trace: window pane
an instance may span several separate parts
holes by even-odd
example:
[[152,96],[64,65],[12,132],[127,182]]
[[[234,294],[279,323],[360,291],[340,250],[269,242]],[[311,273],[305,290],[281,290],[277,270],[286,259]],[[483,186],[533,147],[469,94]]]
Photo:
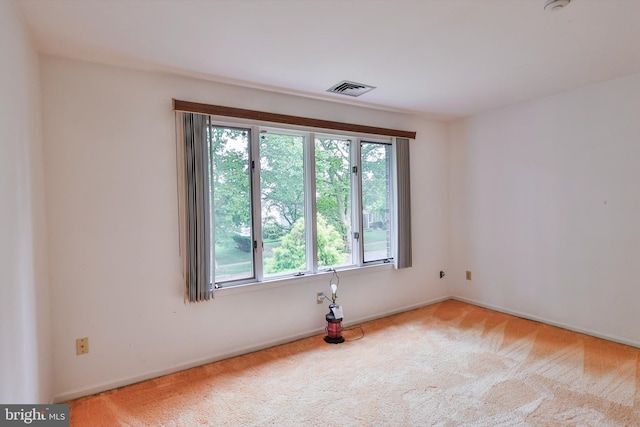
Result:
[[391,246],[391,220],[390,216],[391,198],[390,168],[391,146],[386,144],[370,143],[362,142],[361,147],[362,169],[362,213],[364,256],[364,262],[386,259],[392,257]]
[[304,178],[303,153],[304,137],[296,135],[261,133],[260,140],[260,166],[263,248],[263,257],[265,276],[302,271],[306,271],[306,245],[304,215],[305,200],[304,195]]
[[214,279],[216,283],[254,277],[251,213],[249,153],[250,130],[211,126],[210,131],[211,169],[213,202],[211,207],[214,218]]
[[352,264],[352,233],[351,216],[350,141],[345,139],[323,138],[318,137],[315,141],[316,185],[317,235],[318,267],[321,268]]

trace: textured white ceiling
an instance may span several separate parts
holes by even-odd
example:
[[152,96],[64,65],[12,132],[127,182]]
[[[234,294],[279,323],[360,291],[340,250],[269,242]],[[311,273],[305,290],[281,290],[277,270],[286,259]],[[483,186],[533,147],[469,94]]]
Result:
[[[640,0],[573,0],[567,8],[553,13],[543,11],[545,0],[140,0],[16,0],[40,50],[44,53],[115,65],[170,72],[284,92],[443,117],[464,116],[528,100],[640,71]],[[326,89],[344,79],[373,85],[378,88],[356,99],[327,93]]]

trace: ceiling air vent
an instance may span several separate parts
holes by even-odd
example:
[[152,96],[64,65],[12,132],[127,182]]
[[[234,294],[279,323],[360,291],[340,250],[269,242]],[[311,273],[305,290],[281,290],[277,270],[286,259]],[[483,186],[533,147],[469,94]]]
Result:
[[375,87],[368,85],[344,80],[327,90],[329,92],[356,97],[361,95],[374,89]]

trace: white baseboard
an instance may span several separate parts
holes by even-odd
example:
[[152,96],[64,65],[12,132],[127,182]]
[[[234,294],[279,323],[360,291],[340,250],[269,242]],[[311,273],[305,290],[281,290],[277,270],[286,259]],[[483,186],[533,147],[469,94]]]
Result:
[[148,372],[143,374],[103,383],[90,387],[76,389],[56,395],[53,400],[58,403],[75,399],[129,385],[196,367],[237,356],[272,347],[316,335],[324,331],[324,328],[293,335],[288,337],[238,349],[233,351],[219,354],[209,357],[194,360],[176,365],[163,369]]
[[[148,380],[206,364],[284,344],[323,333],[325,331],[324,327],[278,339],[265,342],[255,345],[245,347],[229,352],[218,354],[210,357],[194,360],[159,370],[151,371],[143,374],[102,383],[94,386],[76,389],[55,395],[52,400],[52,403],[59,403],[98,393]],[[451,299],[448,297],[444,297],[384,312],[369,316],[366,316],[345,322],[345,326],[350,326],[381,318]]]
[[369,316],[365,316],[344,322],[345,326],[351,326],[385,317],[419,308],[438,303],[451,299],[451,297],[447,296],[411,305],[377,314]]
[[640,342],[632,341],[611,335],[603,334],[593,331],[554,321],[526,313],[524,313],[485,303],[470,299],[457,296],[453,296],[447,299],[451,299],[467,303],[489,309],[495,311],[542,323],[579,333],[606,340],[638,348],[640,348]]

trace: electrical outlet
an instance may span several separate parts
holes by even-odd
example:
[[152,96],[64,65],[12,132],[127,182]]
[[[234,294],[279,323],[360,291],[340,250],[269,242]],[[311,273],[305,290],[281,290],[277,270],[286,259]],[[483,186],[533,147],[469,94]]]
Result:
[[470,271],[466,271],[466,280],[472,280],[472,272]]
[[322,304],[324,300],[324,293],[322,292],[318,292],[317,295],[317,304]]
[[80,338],[76,340],[76,354],[79,355],[86,354],[89,352],[89,348],[88,337],[83,337],[85,338]]

